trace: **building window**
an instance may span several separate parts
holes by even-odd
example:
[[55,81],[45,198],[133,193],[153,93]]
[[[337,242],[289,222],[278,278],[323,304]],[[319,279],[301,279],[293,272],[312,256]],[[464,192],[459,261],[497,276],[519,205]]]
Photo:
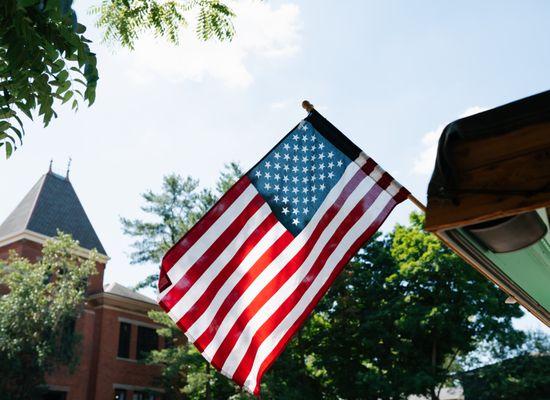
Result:
[[133,396],[132,400],[155,400],[156,398],[155,394],[138,391],[135,391],[133,394]]
[[122,322],[120,324],[119,334],[118,357],[125,358],[129,358],[130,354],[130,350],[131,328],[131,324]]
[[148,353],[152,350],[158,350],[158,336],[156,330],[148,327],[138,326],[137,349],[136,355],[138,359],[142,359],[146,357]]
[[115,391],[114,400],[127,400],[127,391],[124,389],[115,389]]
[[47,393],[43,395],[41,399],[44,400],[65,400],[67,397],[67,393],[63,391],[51,391],[51,390],[47,392]]

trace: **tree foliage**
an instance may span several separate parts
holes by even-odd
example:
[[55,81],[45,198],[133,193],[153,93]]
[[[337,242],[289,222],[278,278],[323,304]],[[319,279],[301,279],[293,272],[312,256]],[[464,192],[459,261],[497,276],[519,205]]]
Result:
[[511,319],[523,315],[518,306],[505,305],[505,295],[492,284],[448,249],[434,236],[422,230],[423,217],[412,213],[410,226],[397,225],[388,236],[381,235],[367,243],[339,277],[316,312],[321,317],[324,328],[313,340],[312,356],[318,369],[323,371],[325,384],[336,397],[349,399],[368,398],[400,399],[412,394],[425,395],[436,400],[442,386],[449,383],[455,369],[457,356],[471,353],[479,343],[491,340],[494,346],[516,348],[524,341],[524,334],[513,329]]
[[44,245],[41,259],[33,263],[12,253],[6,264],[0,267],[0,284],[5,293],[0,298],[0,398],[14,400],[34,399],[44,381],[44,375],[56,366],[65,365],[73,368],[78,360],[76,345],[79,339],[73,328],[82,306],[88,277],[95,271],[94,252],[88,260],[83,260],[75,255],[78,245],[69,235],[59,234],[56,238],[48,240]]
[[[166,175],[163,179],[162,190],[159,194],[149,190],[141,195],[145,203],[141,208],[148,216],[148,220],[138,219],[120,218],[124,234],[136,238],[132,245],[134,250],[130,255],[131,263],[135,264],[146,263],[159,263],[168,249],[174,244],[196,223],[226,190],[243,174],[237,163],[229,163],[225,167],[213,189],[206,188],[200,189],[199,180],[175,174]],[[154,274],[145,280],[141,286],[146,286],[150,284],[155,288],[158,274]]]
[[164,337],[169,346],[161,350],[152,351],[144,362],[163,366],[162,373],[157,383],[165,389],[165,397],[169,400],[237,399],[242,398],[254,398],[247,395],[229,380],[210,367],[193,345],[188,342],[183,334],[164,311],[149,311],[149,318],[165,327],[158,330],[159,335]]
[[21,118],[23,114],[32,120],[35,110],[46,127],[56,115],[55,106],[71,101],[73,110],[77,108],[79,97],[89,104],[94,102],[98,73],[96,67],[96,56],[90,49],[84,34],[86,28],[77,21],[76,13],[72,8],[72,0],[3,0],[0,5],[0,147],[4,147],[6,157],[10,157],[13,151],[22,141],[24,130]]
[[518,399],[545,400],[550,398],[550,353],[544,354],[526,354],[515,357],[462,374],[460,378],[463,387],[466,400],[513,400]]
[[[98,76],[96,55],[90,50],[89,41],[84,35],[86,27],[77,21],[77,16],[72,6],[73,0],[1,0],[0,5],[0,147],[4,147],[7,159],[20,144],[25,132],[22,119],[23,115],[31,119],[37,115],[46,127],[57,114],[58,105],[70,102],[73,109],[78,109],[79,99],[90,105],[95,101]],[[166,37],[174,43],[178,43],[179,31],[187,25],[186,14],[196,15],[196,33],[203,40],[214,38],[221,40],[231,39],[234,34],[233,24],[234,12],[221,0],[103,0],[102,3],[92,8],[98,17],[97,25],[104,30],[105,39],[132,48],[140,35],[147,31],[153,31],[156,35]]]
[[[441,388],[456,381],[456,374],[462,367],[459,361],[483,344],[495,354],[509,353],[521,348],[526,336],[512,327],[512,319],[523,315],[518,305],[505,304],[505,295],[492,284],[448,249],[434,236],[422,230],[423,217],[412,213],[410,225],[397,225],[390,234],[376,234],[350,262],[308,320],[265,376],[262,386],[262,399],[405,399],[411,394],[424,395],[436,400]],[[159,260],[164,250],[190,228],[241,172],[234,166],[222,174],[217,189],[200,191],[197,185],[165,185],[168,181],[187,182],[183,177],[165,178],[164,192],[152,196],[152,192],[145,193],[146,211],[156,218],[153,230],[127,230],[149,261]],[[163,376],[164,384],[175,399],[215,398],[220,399],[244,398],[248,395],[238,391],[228,380],[212,370],[207,370],[206,363],[193,347],[188,344],[173,322],[163,312],[151,314],[152,318],[166,327],[159,334],[177,338],[178,345],[154,352],[150,361],[166,365]],[[200,194],[184,207],[178,206],[171,211],[170,204],[181,204],[193,194]],[[142,226],[145,222],[137,219],[131,227]],[[158,243],[163,243],[163,251],[156,252]]]
[[181,28],[187,26],[186,13],[197,13],[196,33],[203,40],[214,38],[221,40],[232,39],[234,32],[232,21],[234,13],[225,3],[219,0],[171,0],[167,1],[153,0],[103,0],[100,6],[92,7],[93,12],[99,15],[97,26],[104,29],[106,41],[117,42],[129,48],[133,48],[136,40],[143,32],[152,31],[158,36],[166,37],[172,42],[177,44],[179,40],[179,33]]

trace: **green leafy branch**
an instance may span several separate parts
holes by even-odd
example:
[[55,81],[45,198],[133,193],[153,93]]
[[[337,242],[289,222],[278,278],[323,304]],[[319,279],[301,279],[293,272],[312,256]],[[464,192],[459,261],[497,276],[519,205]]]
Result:
[[108,42],[118,42],[133,50],[136,39],[145,31],[152,31],[158,36],[167,37],[169,41],[178,44],[180,28],[188,26],[184,14],[193,11],[198,11],[196,34],[205,41],[214,38],[221,40],[231,40],[234,35],[234,28],[232,20],[235,15],[227,5],[218,0],[191,0],[186,2],[179,0],[162,1],[158,0],[103,0],[102,4],[91,8],[91,12],[99,15],[97,26],[105,30],[104,39]]
[[72,8],[72,0],[4,0],[0,6],[0,147],[4,147],[6,156],[9,157],[21,142],[25,132],[19,111],[33,120],[33,110],[38,110],[38,115],[46,127],[57,114],[53,104],[63,104],[72,100],[72,109],[78,109],[78,103],[75,94],[91,105],[95,99],[96,84],[98,79],[95,54],[91,52],[87,39],[82,35],[87,28],[77,22],[76,14]]

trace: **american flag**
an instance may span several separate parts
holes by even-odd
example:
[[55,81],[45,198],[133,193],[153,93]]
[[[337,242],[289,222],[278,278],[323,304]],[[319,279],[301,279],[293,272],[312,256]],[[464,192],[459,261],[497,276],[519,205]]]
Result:
[[237,182],[187,234],[167,252],[162,262],[159,284],[159,303],[202,354],[216,369],[255,395],[259,394],[261,378],[308,316],[348,261],[381,225],[394,207],[408,196],[408,192],[314,109],[257,164]]

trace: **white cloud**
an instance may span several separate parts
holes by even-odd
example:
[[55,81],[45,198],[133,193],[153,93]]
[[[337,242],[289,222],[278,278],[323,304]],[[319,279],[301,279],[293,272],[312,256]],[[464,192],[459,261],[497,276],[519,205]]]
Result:
[[[422,138],[422,149],[414,161],[413,172],[417,174],[424,175],[430,174],[434,167],[438,143],[439,138],[445,126],[444,124],[440,124],[436,129],[426,133]],[[486,110],[487,109],[479,106],[474,106],[467,109],[459,115],[459,118],[463,118]]]
[[[245,88],[253,82],[253,77],[246,63],[254,56],[272,59],[289,57],[299,52],[300,33],[299,6],[288,3],[275,8],[268,2],[254,0],[228,1],[236,16],[234,22],[236,34],[232,41],[220,42],[214,39],[206,42],[197,39],[193,26],[189,26],[181,35],[179,45],[172,45],[164,39],[158,39],[151,36],[145,37],[137,43],[134,54],[135,62],[129,72],[129,76],[138,83],[148,82],[155,77],[160,76],[173,82],[179,82],[187,80],[199,82],[210,77],[219,80],[229,87]],[[194,19],[189,15],[189,22]]]

